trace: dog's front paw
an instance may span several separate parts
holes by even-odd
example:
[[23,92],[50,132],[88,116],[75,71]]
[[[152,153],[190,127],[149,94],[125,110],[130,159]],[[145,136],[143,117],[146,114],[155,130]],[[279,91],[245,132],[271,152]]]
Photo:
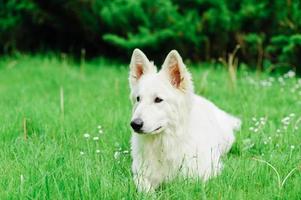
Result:
[[134,181],[138,192],[140,192],[151,193],[155,191],[155,189],[153,185],[152,185],[150,181],[145,178],[138,177],[134,177]]

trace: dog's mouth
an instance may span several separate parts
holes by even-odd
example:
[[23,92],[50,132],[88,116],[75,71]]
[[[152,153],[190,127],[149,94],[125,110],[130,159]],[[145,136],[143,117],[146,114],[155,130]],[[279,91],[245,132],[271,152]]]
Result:
[[159,127],[153,130],[152,132],[154,132],[159,131],[162,127],[163,126],[159,126]]
[[144,132],[143,130],[139,131],[136,131],[136,133],[141,134],[145,134],[154,133],[158,133],[162,128],[162,126],[159,126],[159,127],[149,132]]

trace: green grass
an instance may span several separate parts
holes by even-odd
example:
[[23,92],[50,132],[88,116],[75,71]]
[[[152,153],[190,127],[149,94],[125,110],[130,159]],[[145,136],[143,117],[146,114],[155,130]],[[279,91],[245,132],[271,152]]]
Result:
[[[131,135],[129,125],[131,110],[128,82],[128,67],[100,60],[79,65],[67,60],[61,61],[54,56],[20,56],[3,58],[0,62],[0,184],[0,199],[164,199],[300,199],[301,195],[301,133],[301,81],[296,78],[284,78],[284,84],[278,81],[283,78],[276,75],[272,77],[266,74],[258,75],[242,68],[238,73],[236,91],[231,91],[227,72],[220,68],[214,69],[200,65],[191,69],[194,78],[196,93],[203,95],[227,111],[241,118],[243,122],[242,130],[236,134],[237,140],[228,156],[224,158],[225,166],[221,175],[204,184],[199,181],[187,180],[178,180],[165,184],[152,195],[140,194],[135,191],[130,169],[131,157],[127,152],[130,148],[129,140]],[[270,163],[279,171],[281,181],[292,170],[297,168],[286,180],[283,186],[279,185],[275,171],[265,163],[254,159],[264,160]],[[98,125],[101,125],[104,133],[98,134]],[[282,121],[286,116],[290,116],[286,125]],[[64,98],[62,111],[60,90]],[[85,133],[92,135],[89,139],[84,138]],[[93,136],[100,136],[98,141],[92,140]],[[24,130],[24,118],[26,122],[26,130]],[[271,86],[262,86],[271,83]],[[257,122],[262,117],[262,122]]]

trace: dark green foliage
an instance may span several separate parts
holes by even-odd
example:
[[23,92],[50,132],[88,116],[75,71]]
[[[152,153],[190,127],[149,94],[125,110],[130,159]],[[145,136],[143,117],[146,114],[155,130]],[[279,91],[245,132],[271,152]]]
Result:
[[300,1],[284,0],[261,1],[253,0],[198,0],[194,1],[166,0],[154,0],[150,1],[142,0],[77,0],[73,1],[53,0],[49,1],[29,0],[0,0],[1,4],[0,11],[0,42],[2,52],[8,52],[12,50],[55,49],[76,53],[80,52],[82,48],[86,49],[88,54],[103,54],[115,56],[117,52],[122,53],[126,59],[134,47],[142,48],[155,56],[172,49],[179,49],[184,56],[196,60],[202,60],[215,59],[219,57],[225,57],[238,43],[241,47],[239,54],[241,60],[259,68],[268,61],[275,63],[285,63],[296,68],[301,64],[298,58],[300,56],[301,6]]

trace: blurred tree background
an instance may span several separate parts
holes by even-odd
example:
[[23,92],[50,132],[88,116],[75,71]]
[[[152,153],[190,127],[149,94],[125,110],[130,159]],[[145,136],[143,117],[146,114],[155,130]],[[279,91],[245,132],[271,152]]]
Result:
[[27,51],[31,52],[44,51],[62,51],[77,55],[84,49],[88,56],[97,56],[101,55],[116,59],[127,59],[135,47],[145,50],[150,57],[162,59],[169,50],[178,49],[185,58],[189,58],[193,61],[202,61],[215,60],[221,57],[226,59],[228,55],[238,44],[241,48],[238,53],[239,59],[254,68],[267,68],[281,66],[286,66],[301,71],[301,4],[299,0],[272,0],[268,1],[248,0],[152,0],[48,0],[0,0],[0,53],[5,54],[17,51]]

